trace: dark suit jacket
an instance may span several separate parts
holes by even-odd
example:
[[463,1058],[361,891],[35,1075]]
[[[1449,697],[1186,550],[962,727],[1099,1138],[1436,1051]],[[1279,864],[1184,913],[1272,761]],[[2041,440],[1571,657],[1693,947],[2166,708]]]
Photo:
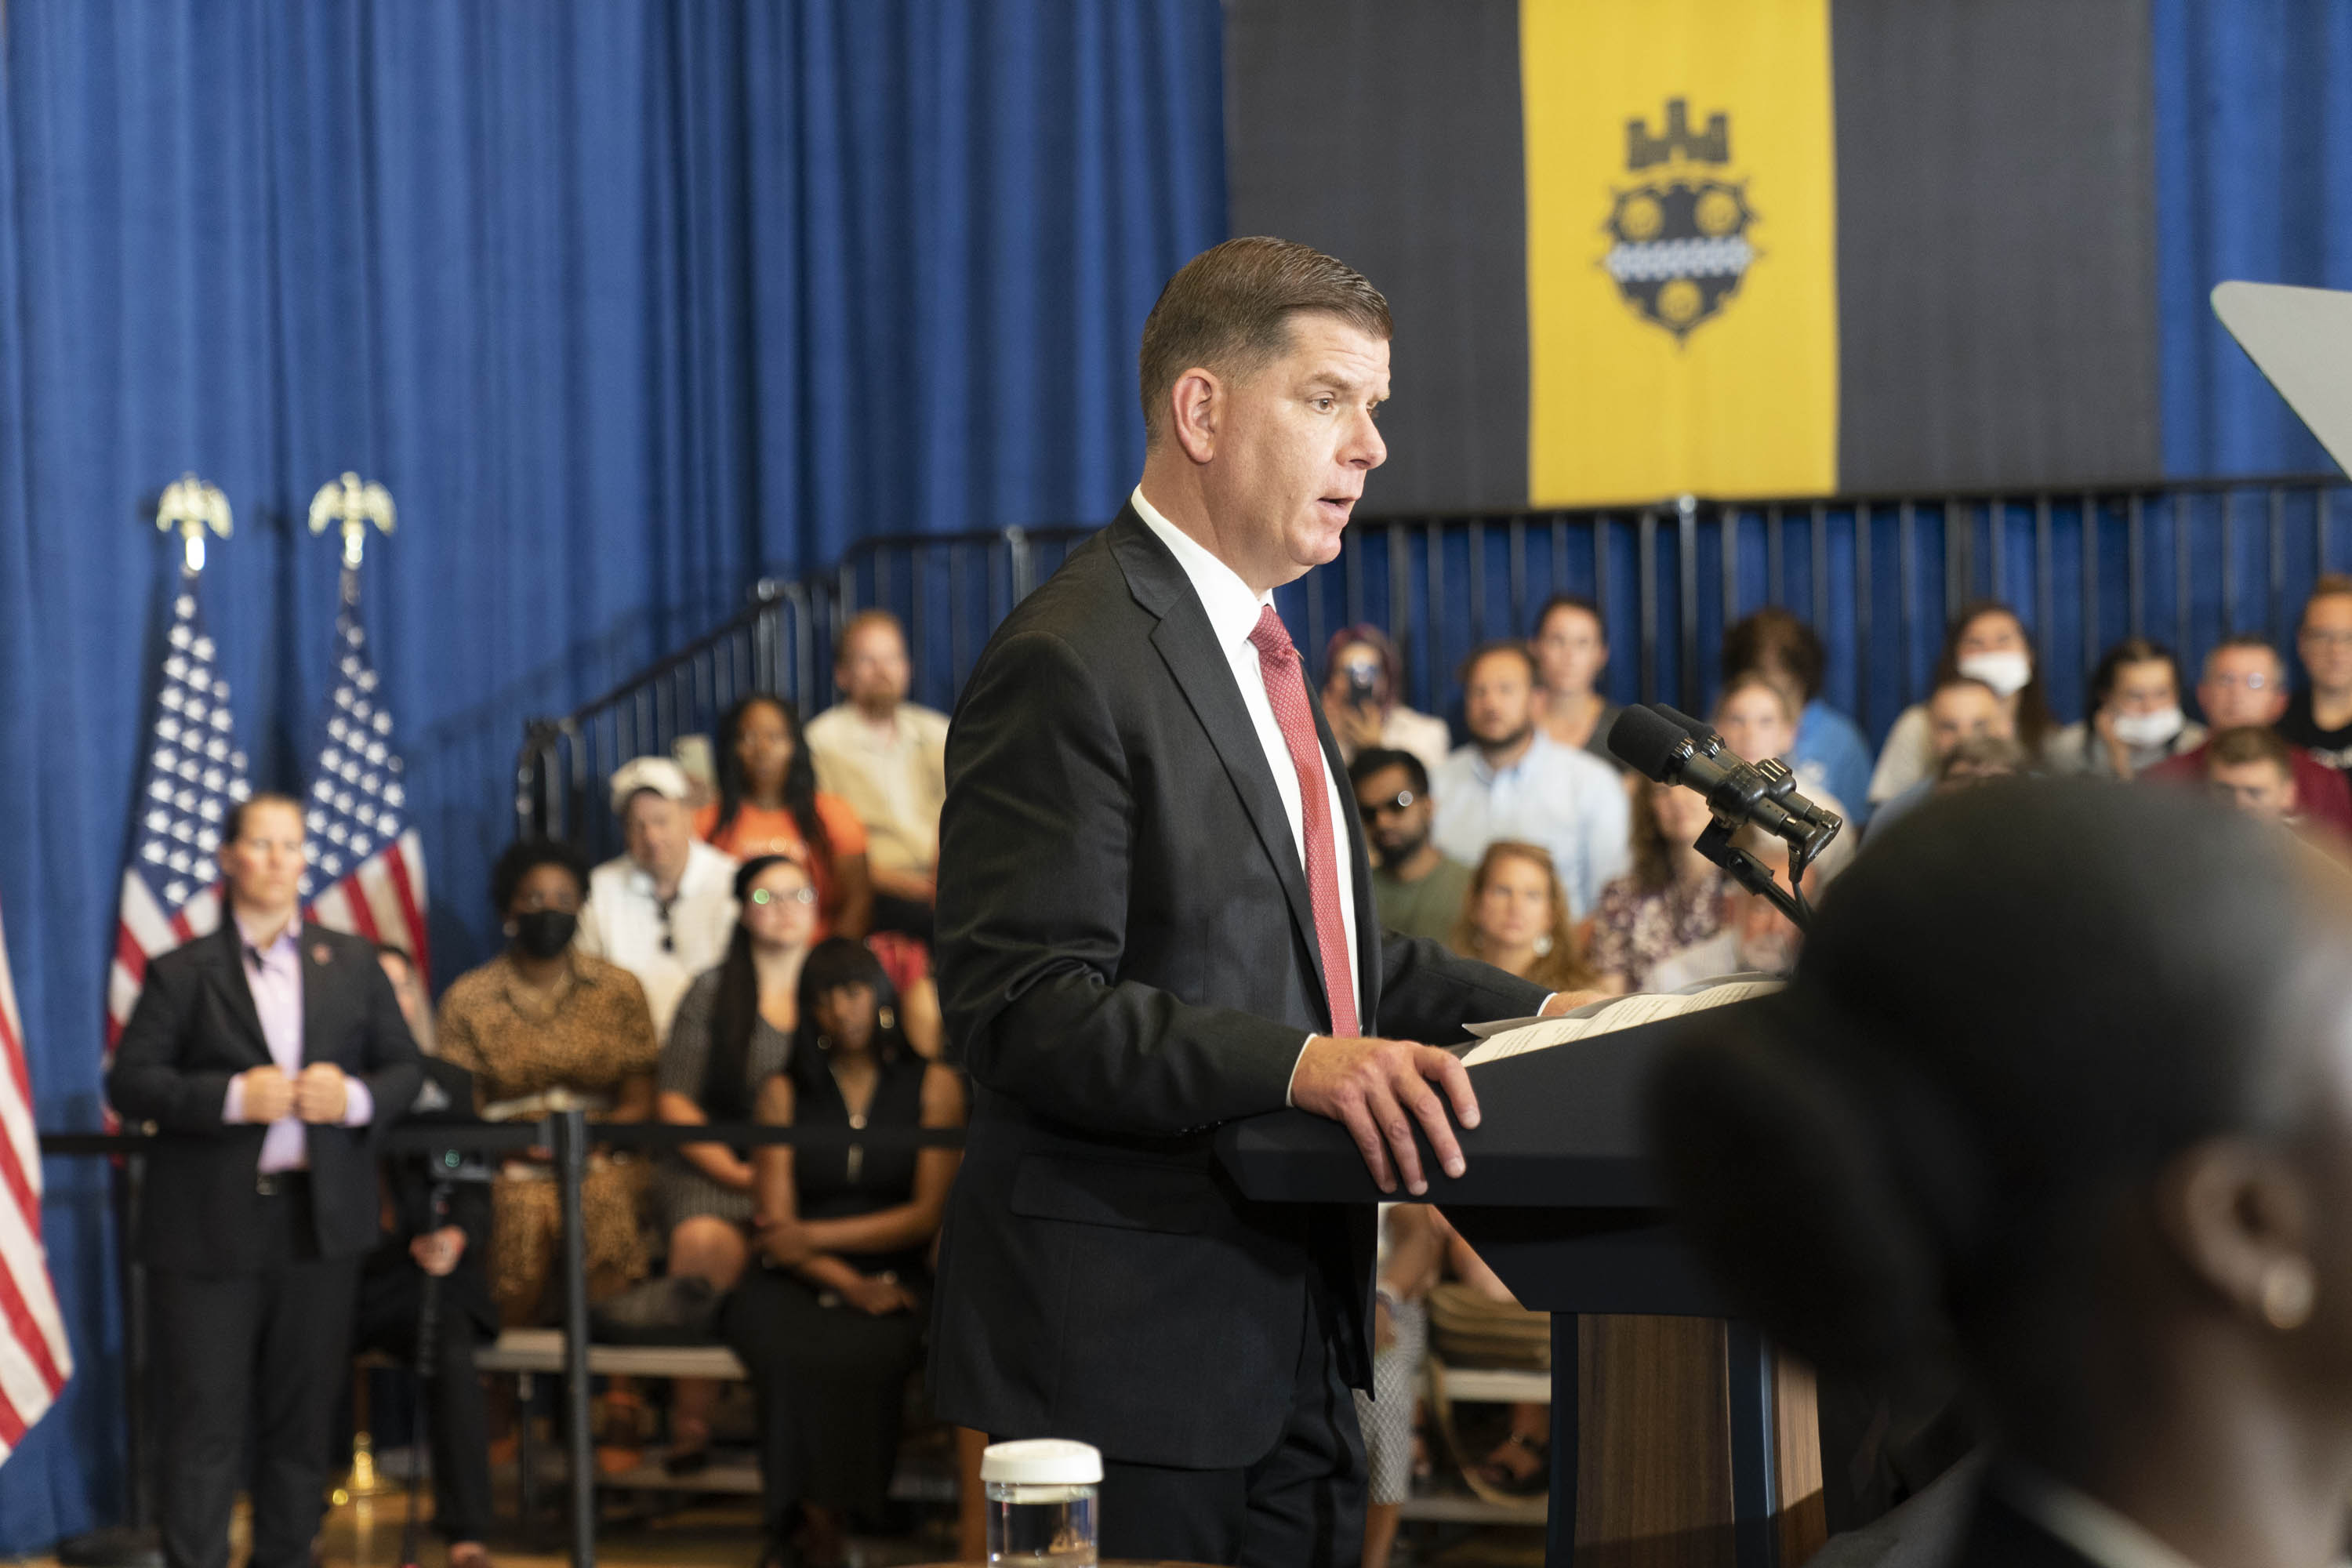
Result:
[[[152,1268],[212,1274],[247,1271],[263,1264],[261,1205],[254,1181],[265,1131],[260,1125],[223,1123],[222,1111],[230,1081],[239,1072],[271,1061],[243,968],[234,922],[225,912],[221,929],[154,959],[131,1016],[118,1042],[108,1080],[109,1100],[125,1122],[152,1121],[161,1135],[148,1155],[137,1244],[141,1259]],[[375,1243],[380,1228],[374,1138],[404,1110],[419,1085],[418,1054],[371,942],[306,923],[299,931],[305,1063],[332,1062],[366,1083],[373,1099],[373,1119],[362,1128],[311,1125],[306,1131],[319,1247],[323,1257],[360,1256]]]
[[[1177,561],[1129,508],[1016,609],[992,639],[967,684],[949,736],[936,931],[941,1003],[975,1083],[971,1125],[941,1241],[931,1377],[940,1415],[1005,1438],[1046,1435],[1089,1440],[1120,1460],[1199,1468],[1243,1465],[1272,1450],[1289,1405],[1304,1331],[1330,1336],[1350,1381],[1367,1387],[1374,1212],[1246,1204],[1214,1166],[1208,1131],[1226,1120],[1282,1109],[1303,1037],[1330,1026],[1305,879],[1270,767],[1204,611]],[[1359,926],[1360,1014],[1368,1033],[1450,1042],[1468,1022],[1535,1013],[1542,990],[1379,926],[1359,821],[1344,812]],[[1345,784],[1333,738],[1322,729],[1326,766]]]
[[[467,1315],[485,1338],[495,1338],[500,1323],[488,1281],[486,1260],[491,1241],[492,1201],[488,1182],[451,1182],[446,1218],[435,1215],[432,1193],[451,1166],[436,1153],[399,1153],[386,1159],[383,1175],[391,1203],[393,1222],[366,1262],[366,1277],[423,1275],[408,1251],[411,1240],[452,1223],[466,1235],[466,1247],[456,1268],[443,1279],[442,1310]],[[402,1123],[410,1129],[422,1125],[481,1126],[475,1106],[473,1074],[454,1062],[425,1057],[420,1060],[422,1078],[431,1089],[421,1089]],[[482,1170],[490,1157],[485,1150],[457,1150],[456,1164]]]

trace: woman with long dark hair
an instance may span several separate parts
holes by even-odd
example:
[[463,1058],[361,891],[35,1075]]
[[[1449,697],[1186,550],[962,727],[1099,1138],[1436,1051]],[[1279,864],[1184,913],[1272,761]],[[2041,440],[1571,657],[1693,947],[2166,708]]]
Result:
[[1739,1314],[1822,1370],[1887,1388],[1948,1368],[1992,1436],[1992,1454],[1953,1561],[1960,1567],[2158,1563],[2312,1568],[2340,1562],[2352,1503],[2352,871],[2288,836],[2179,792],[2121,790],[2096,782],[1996,781],[1925,804],[1861,857],[1825,900],[1790,984],[1780,994],[1692,1017],[1667,1049],[1651,1084],[1651,1130],[1677,1219]]
[[[748,1269],[724,1312],[723,1331],[748,1368],[761,1410],[762,1474],[770,1545],[763,1562],[837,1564],[850,1520],[873,1517],[882,1507],[894,1462],[907,1377],[920,1361],[931,1248],[960,1157],[954,1149],[854,1141],[762,1146],[753,1157],[760,1266]],[[787,1070],[768,1079],[757,1093],[756,1119],[764,1123],[864,1132],[962,1126],[965,1113],[961,1086],[951,1070],[927,1062],[906,1040],[895,990],[878,961],[862,944],[835,937],[812,950],[800,973],[798,1036]]]
[[737,702],[720,720],[714,750],[719,797],[696,815],[696,835],[740,860],[771,854],[791,855],[805,863],[818,896],[818,937],[835,934],[863,938],[871,927],[873,890],[866,863],[866,835],[848,803],[816,787],[814,765],[794,706],[774,694],[756,693]]
[[[746,861],[735,873],[734,894],[740,911],[725,959],[688,987],[663,1048],[657,1083],[659,1119],[676,1124],[748,1121],[761,1084],[787,1067],[799,1021],[798,986],[816,926],[815,895],[806,869],[791,858],[771,855]],[[668,1237],[667,1274],[705,1280],[718,1295],[734,1289],[749,1258],[754,1169],[746,1152],[721,1143],[683,1145],[656,1167],[655,1205]],[[672,1411],[672,1469],[692,1469],[707,1451],[716,1384],[679,1379]]]
[[[2041,760],[2056,729],[2031,638],[2016,611],[1998,600],[1980,600],[1964,606],[1948,623],[1944,647],[1927,689],[1931,693],[1963,677],[1990,687],[2011,718],[2013,737],[2032,760]],[[1889,732],[1870,783],[1869,801],[1874,807],[1934,775],[1937,763],[1925,702],[1906,709]]]

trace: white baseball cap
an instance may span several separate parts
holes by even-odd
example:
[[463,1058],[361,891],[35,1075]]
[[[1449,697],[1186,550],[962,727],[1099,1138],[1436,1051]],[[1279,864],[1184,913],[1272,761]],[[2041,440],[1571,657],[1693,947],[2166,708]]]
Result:
[[614,773],[610,780],[610,803],[614,815],[624,814],[629,800],[638,792],[649,790],[671,801],[686,801],[691,794],[691,785],[684,769],[673,760],[657,756],[643,756],[629,761]]

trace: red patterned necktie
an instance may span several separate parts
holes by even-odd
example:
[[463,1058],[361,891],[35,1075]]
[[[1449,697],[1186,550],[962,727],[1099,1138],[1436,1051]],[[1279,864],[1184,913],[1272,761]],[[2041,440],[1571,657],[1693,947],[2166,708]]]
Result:
[[1360,1028],[1343,916],[1324,757],[1311,714],[1298,655],[1275,607],[1266,605],[1249,639],[1258,652],[1265,690],[1298,778],[1303,811],[1306,877],[1330,1009],[1331,1031],[1337,1037],[1353,1037]]

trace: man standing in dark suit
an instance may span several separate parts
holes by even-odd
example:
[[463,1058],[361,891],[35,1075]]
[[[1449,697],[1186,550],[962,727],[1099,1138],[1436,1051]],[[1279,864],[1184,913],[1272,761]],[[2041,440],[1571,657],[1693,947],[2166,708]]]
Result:
[[110,1101],[126,1122],[152,1122],[160,1136],[148,1155],[137,1248],[151,1273],[163,1393],[163,1538],[172,1568],[224,1568],[248,1410],[254,1426],[253,1568],[306,1568],[324,1506],[331,1408],[345,1374],[359,1261],[377,1239],[380,1215],[373,1133],[404,1110],[419,1082],[418,1055],[371,942],[300,922],[298,900],[305,853],[301,807],[285,795],[255,795],[231,815],[219,857],[228,906],[219,929],[156,960],[118,1045],[108,1082]]
[[1208,1131],[1223,1121],[1292,1106],[1346,1123],[1382,1189],[1426,1189],[1413,1124],[1449,1171],[1463,1160],[1445,1110],[1474,1127],[1476,1103],[1458,1059],[1419,1040],[1456,1038],[1466,1022],[1529,1015],[1550,1004],[1540,989],[1377,926],[1363,839],[1336,751],[1270,593],[1335,555],[1368,473],[1386,457],[1373,417],[1389,389],[1389,309],[1366,279],[1332,258],[1279,240],[1242,238],[1198,256],[1171,281],[1144,327],[1140,374],[1148,445],[1144,476],[1126,509],[1002,625],[971,676],[949,735],[937,924],[941,998],[976,1086],[967,1151],[942,1233],[931,1377],[940,1415],[1001,1439],[1054,1435],[1092,1442],[1106,1454],[1101,1535],[1104,1555],[1305,1567],[1357,1561],[1365,1482],[1350,1387],[1370,1387],[1372,1210],[1308,1210],[1245,1203],[1215,1168]]

